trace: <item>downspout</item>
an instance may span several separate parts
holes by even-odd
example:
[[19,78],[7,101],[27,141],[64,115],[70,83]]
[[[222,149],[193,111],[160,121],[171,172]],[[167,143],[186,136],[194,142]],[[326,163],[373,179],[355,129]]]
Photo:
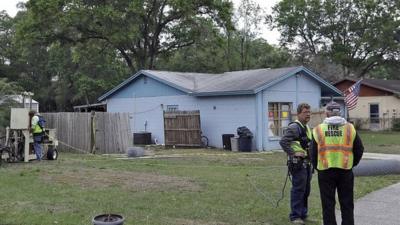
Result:
[[263,91],[261,91],[256,94],[256,138],[256,147],[258,151],[264,151],[264,142],[265,134],[264,136],[265,124],[265,117],[263,111],[264,111],[263,102]]
[[299,84],[298,80],[300,75],[298,74],[300,73],[296,73],[295,78],[296,76],[296,98],[295,102],[296,101],[294,109],[295,108],[296,108],[299,103],[298,99],[299,91]]
[[[262,128],[261,126],[262,133],[261,131],[262,139],[262,149],[265,150],[266,150],[267,146],[265,145],[264,144],[268,142],[269,134],[266,132],[267,130],[269,120],[268,113],[268,105],[266,105],[266,100],[264,97],[264,91],[262,91],[261,96],[261,102],[262,112],[261,110],[262,116],[261,114],[262,122]],[[268,138],[266,140],[268,141],[264,142],[264,138]]]

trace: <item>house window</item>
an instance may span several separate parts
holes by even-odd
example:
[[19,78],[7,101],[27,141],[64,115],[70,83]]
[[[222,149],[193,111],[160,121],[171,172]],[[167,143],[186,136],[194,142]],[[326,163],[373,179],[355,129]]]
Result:
[[167,105],[167,110],[165,111],[170,112],[178,111],[178,105]]
[[268,134],[269,138],[280,137],[284,136],[283,135],[283,129],[287,127],[291,120],[291,103],[278,103],[272,102],[268,104],[268,122],[269,120],[268,127]]

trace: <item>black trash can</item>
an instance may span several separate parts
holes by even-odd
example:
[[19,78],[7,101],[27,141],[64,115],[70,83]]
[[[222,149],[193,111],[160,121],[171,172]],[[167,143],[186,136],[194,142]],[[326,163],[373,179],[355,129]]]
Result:
[[238,142],[239,151],[244,152],[251,152],[252,146],[252,137],[239,137]]
[[140,132],[138,133],[134,133],[133,136],[133,141],[135,145],[150,145],[151,143],[151,133],[149,132]]
[[232,150],[231,145],[231,137],[234,137],[234,134],[222,134],[223,149],[228,150]]
[[252,146],[252,141],[253,135],[252,133],[247,127],[243,126],[237,128],[237,133],[239,136],[238,143],[238,147],[239,151],[244,152],[251,152]]

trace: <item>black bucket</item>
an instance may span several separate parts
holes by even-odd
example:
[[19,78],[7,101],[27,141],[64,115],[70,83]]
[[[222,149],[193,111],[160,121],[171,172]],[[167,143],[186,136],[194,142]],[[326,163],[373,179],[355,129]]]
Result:
[[228,150],[232,150],[231,145],[231,137],[234,137],[234,134],[222,134],[223,149]]
[[92,220],[93,225],[123,225],[124,219],[124,217],[120,215],[114,214],[100,214],[102,215],[95,216]]

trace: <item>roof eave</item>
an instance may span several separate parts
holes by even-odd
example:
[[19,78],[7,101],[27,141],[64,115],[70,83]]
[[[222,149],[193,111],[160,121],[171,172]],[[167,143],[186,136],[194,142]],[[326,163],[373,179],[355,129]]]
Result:
[[189,95],[200,97],[211,96],[221,96],[238,95],[248,95],[255,94],[253,90],[241,90],[239,91],[224,91],[206,92],[197,92],[189,93]]
[[391,92],[393,94],[399,93],[398,92],[398,91],[382,87],[372,84],[361,82],[361,85],[369,86],[370,87],[384,91]]

